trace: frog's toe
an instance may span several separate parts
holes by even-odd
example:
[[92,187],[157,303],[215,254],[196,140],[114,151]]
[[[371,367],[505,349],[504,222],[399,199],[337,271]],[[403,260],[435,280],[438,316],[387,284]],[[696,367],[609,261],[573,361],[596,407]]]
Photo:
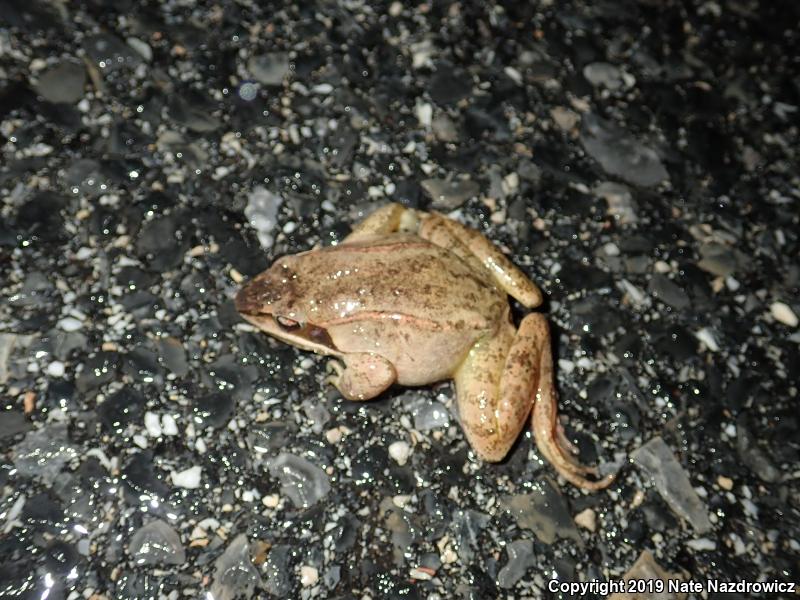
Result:
[[[549,461],[559,474],[576,486],[589,490],[599,490],[605,488],[613,482],[614,474],[598,479],[599,473],[597,467],[584,465],[580,463],[571,450],[575,446],[570,443],[569,448],[565,448],[566,436],[558,432],[559,425],[556,420],[554,406],[551,402],[549,397],[540,397],[533,410],[533,425],[537,446],[544,457]],[[588,480],[587,475],[594,478]]]
[[335,360],[329,360],[326,364],[326,371],[330,376],[326,380],[339,377],[344,372],[344,367],[339,361]]

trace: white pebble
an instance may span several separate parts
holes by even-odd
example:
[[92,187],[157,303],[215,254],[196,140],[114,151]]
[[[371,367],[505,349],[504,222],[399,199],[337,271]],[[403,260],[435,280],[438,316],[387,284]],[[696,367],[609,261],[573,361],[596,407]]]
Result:
[[53,377],[62,377],[65,372],[65,367],[63,363],[59,361],[54,361],[48,365],[46,370],[47,374]]
[[161,427],[163,435],[170,436],[178,435],[179,431],[176,422],[173,416],[169,414],[166,414],[161,417]]
[[280,501],[280,496],[276,494],[270,494],[272,495],[267,495],[263,497],[261,501],[264,506],[268,508],[275,508],[279,505]]
[[787,304],[780,302],[774,302],[770,308],[772,316],[778,321],[790,327],[797,327],[799,322],[798,318],[793,311]]
[[620,249],[616,244],[612,242],[608,242],[603,246],[603,250],[606,255],[610,257],[615,257],[620,255]]
[[388,449],[389,455],[401,466],[406,463],[411,453],[411,449],[408,443],[403,441],[398,441],[391,444]]
[[558,366],[560,370],[568,374],[573,372],[575,368],[575,364],[571,361],[566,359],[558,359]]
[[389,9],[389,13],[391,17],[396,17],[402,14],[403,8],[403,2],[395,1],[390,5]]
[[716,543],[712,540],[708,538],[698,538],[700,539],[689,540],[685,544],[694,550],[699,551],[710,551],[716,549]]
[[318,94],[325,95],[330,94],[333,90],[333,86],[328,83],[322,83],[312,87],[312,92]]
[[416,116],[421,126],[428,128],[431,126],[433,111],[431,104],[427,103],[418,103],[415,108]]
[[311,566],[303,565],[300,569],[300,582],[303,587],[310,587],[314,585],[318,582],[319,577],[317,569]]
[[595,512],[592,508],[586,508],[575,516],[574,520],[577,525],[592,532],[596,531],[597,525],[597,516]]
[[57,326],[64,331],[69,332],[77,331],[82,328],[83,324],[80,320],[72,317],[66,317],[58,321]]
[[144,424],[146,429],[149,436],[153,438],[159,438],[162,434],[162,430],[159,417],[157,414],[147,411],[144,416]]
[[199,466],[194,466],[179,472],[172,472],[171,476],[173,484],[178,487],[189,489],[195,489],[199,487],[200,483],[202,468]]
[[713,332],[710,328],[706,327],[701,329],[695,333],[695,337],[705,345],[707,349],[713,352],[719,351],[719,346],[717,342],[716,338]]
[[148,445],[147,438],[140,434],[135,434],[132,438],[133,443],[142,449],[146,449]]

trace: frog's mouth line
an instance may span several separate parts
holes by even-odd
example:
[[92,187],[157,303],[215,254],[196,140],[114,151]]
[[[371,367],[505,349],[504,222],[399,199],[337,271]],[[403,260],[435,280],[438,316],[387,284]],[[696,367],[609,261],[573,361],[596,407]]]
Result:
[[305,324],[285,319],[277,318],[271,315],[263,315],[253,316],[243,315],[247,320],[275,338],[312,352],[329,355],[339,355],[340,352],[326,330],[310,324]]

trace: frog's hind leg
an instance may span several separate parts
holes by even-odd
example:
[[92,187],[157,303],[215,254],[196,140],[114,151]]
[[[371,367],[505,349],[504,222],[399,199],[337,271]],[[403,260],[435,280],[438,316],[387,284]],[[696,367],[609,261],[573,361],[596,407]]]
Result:
[[341,243],[344,244],[356,242],[376,236],[399,232],[407,232],[416,233],[419,227],[419,219],[415,210],[407,208],[397,203],[389,203],[369,215],[362,221],[354,226],[351,232]]
[[538,364],[537,388],[533,410],[532,422],[536,444],[542,454],[564,478],[579,487],[591,490],[598,490],[607,487],[615,479],[612,474],[596,481],[587,479],[586,475],[597,475],[597,468],[581,465],[574,455],[575,447],[559,429],[560,425],[557,418],[557,404],[554,383],[554,373],[550,341],[549,329],[545,317],[539,314],[529,314],[521,323],[518,334],[527,338],[527,343],[538,349],[538,355],[535,359]]
[[491,462],[500,461],[505,457],[527,421],[531,408],[538,366],[528,355],[529,350],[525,345],[515,343],[515,330],[510,321],[505,321],[496,333],[479,341],[471,348],[454,375],[459,415],[462,427],[470,444],[479,458]]
[[466,436],[480,458],[489,461],[503,460],[531,413],[536,444],[540,452],[564,478],[579,487],[592,490],[602,489],[611,483],[613,476],[595,481],[586,477],[595,474],[597,469],[581,465],[571,452],[565,436],[559,443],[559,437],[549,331],[546,319],[541,314],[527,315],[516,332],[510,322],[505,323],[493,337],[480,341],[472,348],[455,375],[459,413]]
[[438,213],[432,213],[423,217],[420,227],[419,235],[437,245],[453,252],[463,260],[487,270],[498,286],[528,308],[540,305],[542,301],[542,295],[537,286],[504,255],[496,246],[480,233]]

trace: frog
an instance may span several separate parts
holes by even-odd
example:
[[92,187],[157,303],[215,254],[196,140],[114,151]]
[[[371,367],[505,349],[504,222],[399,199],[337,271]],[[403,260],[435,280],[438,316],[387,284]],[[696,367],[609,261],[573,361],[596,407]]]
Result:
[[454,381],[457,413],[464,435],[479,460],[499,463],[508,454],[529,418],[538,452],[568,481],[585,490],[600,490],[611,484],[615,475],[600,476],[597,467],[581,464],[576,447],[567,437],[557,415],[557,401],[549,324],[542,313],[530,312],[515,326],[509,296],[529,310],[542,305],[543,292],[482,233],[442,214],[390,203],[369,214],[338,244],[280,257],[269,268],[246,282],[235,295],[235,308],[250,325],[285,343],[329,357],[326,380],[346,398],[357,402],[373,399],[392,386],[424,386],[450,379]]

